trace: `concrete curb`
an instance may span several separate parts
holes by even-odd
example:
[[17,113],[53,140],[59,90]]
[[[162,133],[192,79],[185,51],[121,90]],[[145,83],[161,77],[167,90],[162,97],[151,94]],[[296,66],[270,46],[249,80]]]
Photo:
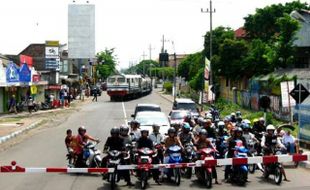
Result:
[[1,137],[0,138],[0,144],[4,143],[5,142],[22,134],[26,132],[39,126],[41,125],[39,124],[41,124],[43,120],[39,120],[41,121],[38,121],[25,128],[14,132],[8,135]]
[[303,168],[310,169],[310,161],[303,161],[299,163],[299,166]]
[[172,103],[174,102],[168,98],[160,93],[160,92],[157,91],[156,93],[158,94],[163,98]]

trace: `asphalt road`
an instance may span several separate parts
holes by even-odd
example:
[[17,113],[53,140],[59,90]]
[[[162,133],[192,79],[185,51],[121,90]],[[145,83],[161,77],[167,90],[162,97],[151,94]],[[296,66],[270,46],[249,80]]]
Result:
[[[12,160],[16,160],[18,164],[24,167],[63,167],[67,165],[65,160],[66,150],[64,144],[64,140],[66,129],[70,128],[75,132],[80,125],[85,125],[89,134],[104,141],[98,146],[101,150],[110,130],[114,126],[118,126],[131,119],[130,116],[133,112],[134,108],[137,103],[152,103],[159,104],[164,112],[168,113],[173,105],[170,102],[160,97],[157,93],[153,92],[152,94],[138,99],[125,102],[110,102],[109,97],[105,94],[98,98],[98,102],[93,102],[82,107],[81,110],[68,116],[61,124],[56,124],[50,123],[51,127],[39,129],[35,132],[27,134],[27,138],[24,137],[21,142],[4,151],[0,152],[0,165],[8,165]],[[9,190],[47,190],[64,189],[85,190],[83,189],[92,190],[110,189],[109,184],[101,179],[100,175],[94,174],[87,174],[83,175],[71,174],[16,174],[0,173],[0,189]],[[306,189],[310,189],[310,171],[302,168],[296,169],[286,169],[287,175],[291,182],[283,182],[281,186],[274,185],[272,180],[266,181],[261,177],[261,173],[257,172],[249,177],[250,182],[244,187],[239,187],[224,183],[220,185],[214,185],[212,189]],[[190,180],[186,179],[182,179],[181,186],[177,187],[172,184],[165,183],[161,186],[156,185],[151,179],[149,189],[186,189],[190,188],[197,189],[205,188],[198,184],[194,177]],[[140,189],[137,183],[135,187],[128,188],[123,181],[118,184],[118,189]],[[217,168],[220,181],[222,180],[224,174],[221,168]],[[132,182],[138,181],[133,177]]]

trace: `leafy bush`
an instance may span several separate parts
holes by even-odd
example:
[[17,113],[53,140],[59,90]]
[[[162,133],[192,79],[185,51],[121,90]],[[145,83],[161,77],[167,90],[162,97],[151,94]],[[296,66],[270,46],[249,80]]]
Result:
[[172,88],[173,86],[172,82],[165,82],[163,86],[163,87],[167,93],[171,93],[172,92]]
[[[230,115],[232,112],[241,111],[243,119],[248,119],[252,122],[255,118],[259,118],[264,116],[264,112],[262,111],[256,111],[243,108],[240,106],[234,103],[228,101],[222,98],[219,98],[216,102],[215,104],[218,109],[220,110],[221,118],[223,118],[226,116]],[[284,122],[278,120],[273,117],[272,113],[268,112],[266,118],[266,123],[268,124],[272,124],[276,126],[277,126],[284,123]]]

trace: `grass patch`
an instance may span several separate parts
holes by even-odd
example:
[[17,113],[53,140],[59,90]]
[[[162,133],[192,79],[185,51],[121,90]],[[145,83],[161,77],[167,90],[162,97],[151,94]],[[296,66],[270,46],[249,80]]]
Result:
[[[220,109],[221,118],[223,118],[226,116],[230,115],[232,112],[241,111],[243,120],[244,119],[248,119],[252,122],[255,118],[259,118],[264,116],[264,112],[262,111],[255,111],[248,109],[242,107],[234,103],[229,102],[223,99],[218,99],[215,104],[218,109]],[[267,125],[270,124],[277,126],[286,123],[273,117],[272,113],[268,112],[267,111],[266,121]],[[203,108],[208,109],[209,109],[208,105]]]
[[24,118],[22,117],[13,117],[11,118],[4,118],[0,119],[0,123],[5,123],[18,122],[22,120]]

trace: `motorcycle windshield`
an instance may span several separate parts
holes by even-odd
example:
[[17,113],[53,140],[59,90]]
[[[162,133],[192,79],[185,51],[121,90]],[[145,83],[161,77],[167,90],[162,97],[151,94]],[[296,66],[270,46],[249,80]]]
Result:
[[181,147],[177,145],[174,145],[169,147],[169,152],[180,152],[181,151]]

